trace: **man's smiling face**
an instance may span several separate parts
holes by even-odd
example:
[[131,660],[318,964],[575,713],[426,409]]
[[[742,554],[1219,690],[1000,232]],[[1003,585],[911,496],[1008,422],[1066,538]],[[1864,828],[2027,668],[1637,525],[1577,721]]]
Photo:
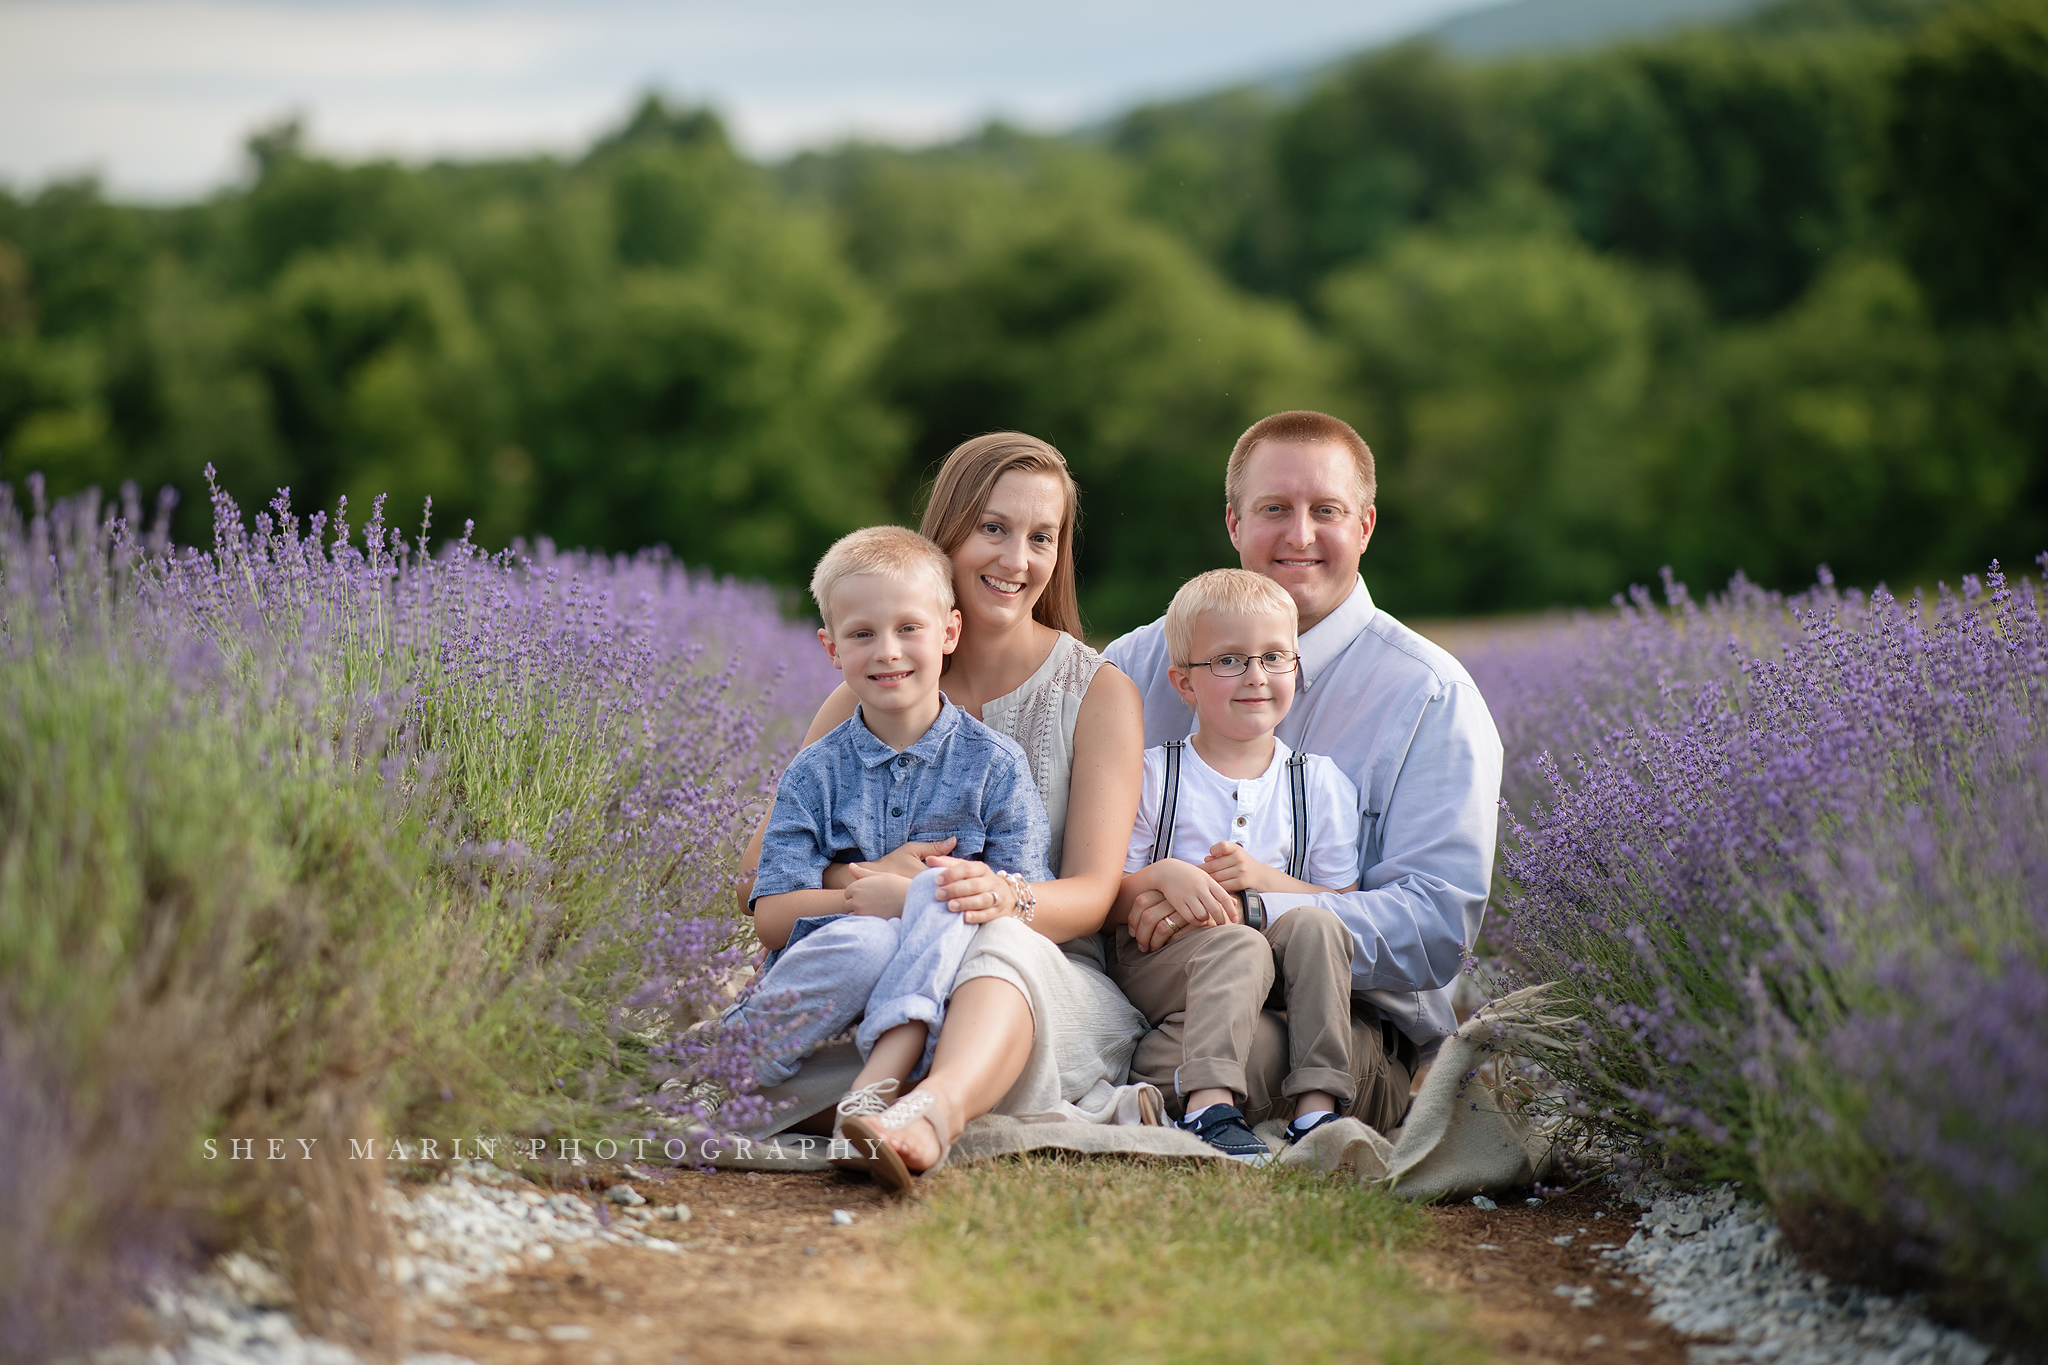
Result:
[[1262,441],[1245,460],[1243,505],[1226,509],[1226,525],[1244,568],[1273,579],[1296,600],[1300,631],[1308,631],[1344,601],[1354,586],[1360,560],[1377,519],[1375,509],[1360,507],[1357,467],[1350,452],[1338,444]]

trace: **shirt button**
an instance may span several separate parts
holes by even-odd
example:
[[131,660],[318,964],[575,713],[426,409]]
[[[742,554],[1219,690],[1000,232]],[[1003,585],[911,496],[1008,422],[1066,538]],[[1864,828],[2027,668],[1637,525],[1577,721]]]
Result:
[[1236,825],[1241,827],[1247,825],[1247,817],[1241,815],[1236,818]]
[[891,816],[899,818],[903,815],[903,809],[900,807],[891,807]]

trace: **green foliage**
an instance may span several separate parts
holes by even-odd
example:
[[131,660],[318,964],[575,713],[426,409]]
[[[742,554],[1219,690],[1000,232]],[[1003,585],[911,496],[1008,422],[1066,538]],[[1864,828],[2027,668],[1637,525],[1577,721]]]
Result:
[[1971,367],[1969,348],[1944,341],[1929,323],[1916,282],[1895,261],[1844,256],[1796,306],[1766,324],[1728,331],[1712,346],[1705,371],[1713,401],[1697,408],[1682,430],[1683,458],[1669,471],[1671,497],[1696,512],[1674,532],[1667,554],[1697,582],[1743,570],[1768,583],[1794,579],[1806,563],[1828,563],[1845,581],[1872,582],[1894,573],[1906,583],[1925,580],[1971,558],[2019,560],[2014,550],[2048,535],[2038,499],[2027,497],[2039,453],[1992,417],[2013,380],[2010,361]]
[[2029,313],[2048,296],[2048,198],[2042,192],[2048,164],[2048,6],[2028,0],[2001,0],[1991,5],[1956,9],[1913,45],[1900,73],[1889,128],[1889,176],[1902,239],[1939,312],[1959,318],[2003,321]]
[[1879,138],[1886,47],[1853,33],[1824,42],[1769,43],[1710,35],[1512,69],[1501,74],[1502,97],[1541,148],[1540,179],[1566,206],[1573,226],[1589,244],[1646,262],[1684,268],[1723,316],[1752,317],[1775,312],[1799,296],[1832,254],[1857,239]]
[[1458,208],[1480,197],[1516,166],[1518,146],[1497,102],[1488,99],[1481,74],[1453,64],[1429,45],[1407,45],[1365,55],[1321,83],[1282,121],[1275,140],[1282,190],[1296,233],[1293,269],[1298,283],[1314,279],[1335,265],[1380,251],[1406,226],[1442,222]]
[[[1403,238],[1379,261],[1337,273],[1326,286],[1322,308],[1355,390],[1366,396],[1364,427],[1401,457],[1384,464],[1379,497],[1383,518],[1371,552],[1378,593],[1397,609],[1437,614],[1470,606],[1521,609],[1595,597],[1608,585],[1642,575],[1659,523],[1656,451],[1646,449],[1658,305],[1669,290],[1567,238],[1540,236],[1456,240],[1419,232]],[[1668,306],[1683,313],[1683,293]]]
[[207,533],[197,474],[210,461],[234,488],[292,487],[301,507],[389,493],[407,523],[431,495],[437,525],[495,547],[522,535],[615,550],[665,542],[688,561],[795,585],[834,536],[873,520],[913,521],[932,465],[963,435],[1016,425],[1060,444],[1087,486],[1082,599],[1100,633],[1146,620],[1185,575],[1227,560],[1214,472],[1243,426],[1279,405],[1322,405],[1354,420],[1379,454],[1387,507],[1368,567],[1397,611],[1466,612],[1596,601],[1668,563],[1704,582],[1743,568],[1767,585],[1805,582],[1819,559],[1868,581],[2028,560],[2048,531],[2048,223],[2036,189],[2048,167],[2048,6],[2041,0],[1784,0],[1720,29],[1560,56],[1476,65],[1412,43],[1332,66],[1289,95],[1247,87],[1146,107],[1066,139],[997,126],[925,151],[849,143],[763,171],[735,154],[716,115],[647,98],[583,157],[418,166],[325,160],[287,123],[255,136],[248,184],[176,210],[111,205],[86,181],[0,198],[0,477],[44,471],[54,494],[129,481],[184,490],[179,535]]
[[1221,475],[1228,444],[1217,440],[1277,408],[1322,405],[1332,397],[1317,349],[1296,318],[1283,308],[1243,298],[1216,281],[1187,250],[1158,230],[1107,215],[1075,212],[1033,222],[906,289],[897,303],[903,326],[884,371],[893,397],[922,419],[913,441],[918,463],[930,469],[958,441],[983,430],[1017,428],[1041,435],[1063,449],[1087,494],[1080,558],[1084,610],[1097,630],[1120,631],[1149,619],[1180,582],[1231,554],[1221,526]]
[[312,507],[333,506],[338,495],[354,494],[358,507],[384,492],[408,508],[441,490],[463,494],[476,485],[477,441],[492,425],[479,407],[491,397],[484,357],[461,287],[445,264],[430,258],[393,261],[353,247],[300,252],[263,293],[241,347],[265,395],[281,444],[293,452],[294,491]]
[[1257,289],[1273,291],[1286,286],[1289,235],[1283,214],[1274,211],[1283,195],[1272,151],[1274,126],[1280,112],[1274,102],[1256,90],[1236,89],[1193,101],[1141,107],[1122,117],[1110,132],[1110,145],[1133,169],[1132,208],[1187,241],[1229,277]]

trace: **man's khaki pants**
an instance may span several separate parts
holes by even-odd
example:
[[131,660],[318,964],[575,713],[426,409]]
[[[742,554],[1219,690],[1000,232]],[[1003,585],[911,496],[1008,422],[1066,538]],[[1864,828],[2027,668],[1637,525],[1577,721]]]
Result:
[[1154,1027],[1138,1044],[1130,1079],[1155,1084],[1167,1097],[1172,1113],[1183,1112],[1185,1095],[1204,1088],[1227,1088],[1238,1098],[1249,1122],[1292,1119],[1294,1097],[1319,1089],[1335,1096],[1342,1111],[1386,1132],[1406,1114],[1412,1062],[1403,1066],[1376,1010],[1351,996],[1352,934],[1331,911],[1313,904],[1296,907],[1275,918],[1263,933],[1242,925],[1217,926],[1185,935],[1151,953],[1140,953],[1126,927],[1117,929],[1110,951],[1110,976]]

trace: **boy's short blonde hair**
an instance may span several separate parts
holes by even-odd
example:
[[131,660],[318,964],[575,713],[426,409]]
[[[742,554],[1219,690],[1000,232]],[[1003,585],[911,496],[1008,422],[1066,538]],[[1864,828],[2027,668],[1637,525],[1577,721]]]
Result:
[[1220,613],[1285,615],[1293,636],[1298,607],[1291,596],[1270,578],[1238,567],[1208,571],[1186,582],[1175,594],[1165,615],[1164,630],[1172,664],[1185,668],[1194,661],[1191,657],[1195,624],[1205,615]]
[[855,575],[874,574],[928,588],[943,612],[953,609],[955,602],[951,560],[935,543],[916,532],[900,526],[887,525],[864,528],[842,537],[821,557],[811,579],[810,590],[826,629],[832,629],[831,596],[842,579]]

